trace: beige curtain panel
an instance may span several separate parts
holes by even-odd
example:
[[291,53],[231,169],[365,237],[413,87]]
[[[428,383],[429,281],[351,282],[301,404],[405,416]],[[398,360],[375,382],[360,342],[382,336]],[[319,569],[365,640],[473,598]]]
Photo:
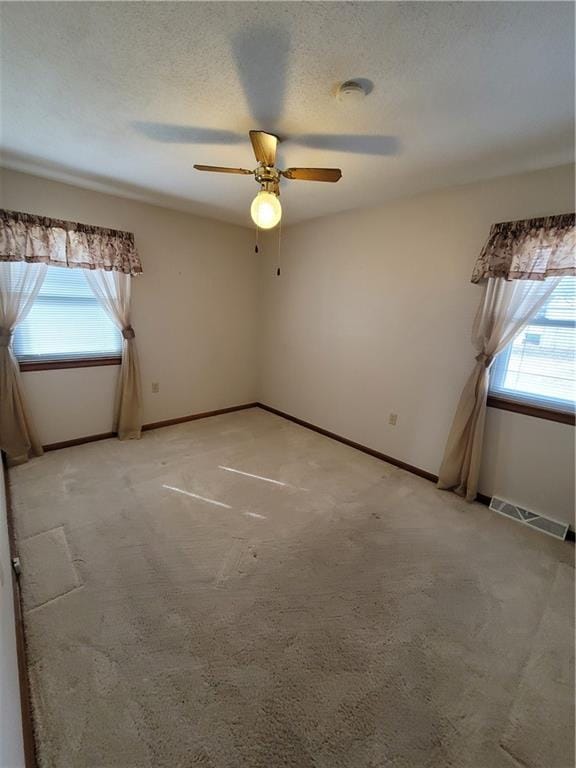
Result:
[[475,500],[477,493],[481,461],[490,367],[496,355],[505,348],[529,321],[556,286],[559,278],[554,278],[543,281],[508,281],[503,278],[490,278],[484,288],[484,294],[476,316],[473,331],[473,342],[477,351],[476,364],[463,390],[449,436],[439,475],[438,488],[452,489],[469,500]]
[[47,268],[45,264],[37,264],[0,262],[0,449],[5,452],[10,464],[22,463],[33,456],[42,455],[42,448],[35,434],[23,400],[19,365],[12,351],[11,340],[15,328],[28,314],[43,282]]
[[123,337],[122,352],[122,362],[116,397],[114,430],[121,440],[140,438],[141,434],[142,420],[142,401],[139,365],[134,331],[130,322],[131,278],[122,272],[86,271],[87,281],[106,312],[121,332]]
[[41,445],[36,437],[24,404],[18,363],[13,354],[11,340],[15,326],[26,317],[41,286],[48,265],[84,269],[92,289],[113,321],[121,331],[124,339],[116,408],[116,430],[120,439],[141,437],[141,388],[137,352],[130,320],[131,277],[142,272],[141,262],[135,247],[132,233],[0,209],[0,449],[4,450],[12,464],[42,453]]
[[134,237],[132,233],[43,217],[25,213],[0,209],[0,261],[22,261],[68,267],[77,267],[92,270],[116,271],[129,275],[136,275],[142,272],[141,262],[134,244]]
[[472,282],[477,283],[487,278],[502,277],[509,280],[543,280],[549,277],[557,277],[574,274],[574,258],[576,233],[574,212],[550,217],[499,223],[492,226],[489,237],[476,263],[472,277]]
[[476,499],[480,471],[489,380],[489,369],[494,359],[527,324],[555,288],[561,276],[576,275],[574,240],[575,214],[563,215],[494,225],[474,269],[472,282],[484,282],[483,294],[473,327],[472,340],[477,352],[475,366],[463,390],[449,435],[439,473],[438,488],[451,489],[470,500]]

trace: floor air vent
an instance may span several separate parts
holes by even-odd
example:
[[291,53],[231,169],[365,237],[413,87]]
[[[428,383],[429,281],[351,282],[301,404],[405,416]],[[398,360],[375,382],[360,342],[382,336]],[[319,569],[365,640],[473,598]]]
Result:
[[490,503],[490,509],[507,516],[547,534],[559,539],[565,540],[568,529],[568,525],[545,517],[529,511],[493,496]]

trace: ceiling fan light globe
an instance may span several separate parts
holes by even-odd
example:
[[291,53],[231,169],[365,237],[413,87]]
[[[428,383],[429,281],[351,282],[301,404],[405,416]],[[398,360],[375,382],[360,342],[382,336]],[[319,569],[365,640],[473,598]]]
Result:
[[271,229],[277,225],[281,219],[282,209],[279,198],[274,194],[264,190],[260,190],[252,202],[250,211],[252,219],[257,226],[261,229]]

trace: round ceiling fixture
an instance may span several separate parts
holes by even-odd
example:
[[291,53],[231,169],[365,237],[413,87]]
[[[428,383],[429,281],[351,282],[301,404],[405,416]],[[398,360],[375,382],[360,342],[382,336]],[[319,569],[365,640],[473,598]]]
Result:
[[282,213],[282,208],[278,196],[271,192],[265,190],[261,190],[254,199],[251,206],[251,217],[255,224],[261,229],[270,229],[274,227],[279,223]]
[[358,102],[364,99],[367,95],[367,91],[363,84],[357,81],[351,80],[343,83],[338,87],[337,96],[338,100],[344,102]]

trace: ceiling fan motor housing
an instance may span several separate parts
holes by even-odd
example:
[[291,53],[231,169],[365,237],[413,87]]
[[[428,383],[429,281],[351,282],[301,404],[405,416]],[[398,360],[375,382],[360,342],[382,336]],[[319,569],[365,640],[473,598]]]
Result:
[[269,166],[259,165],[255,171],[255,176],[256,180],[261,186],[262,190],[270,192],[278,196],[279,194],[279,185],[280,173],[276,168]]

